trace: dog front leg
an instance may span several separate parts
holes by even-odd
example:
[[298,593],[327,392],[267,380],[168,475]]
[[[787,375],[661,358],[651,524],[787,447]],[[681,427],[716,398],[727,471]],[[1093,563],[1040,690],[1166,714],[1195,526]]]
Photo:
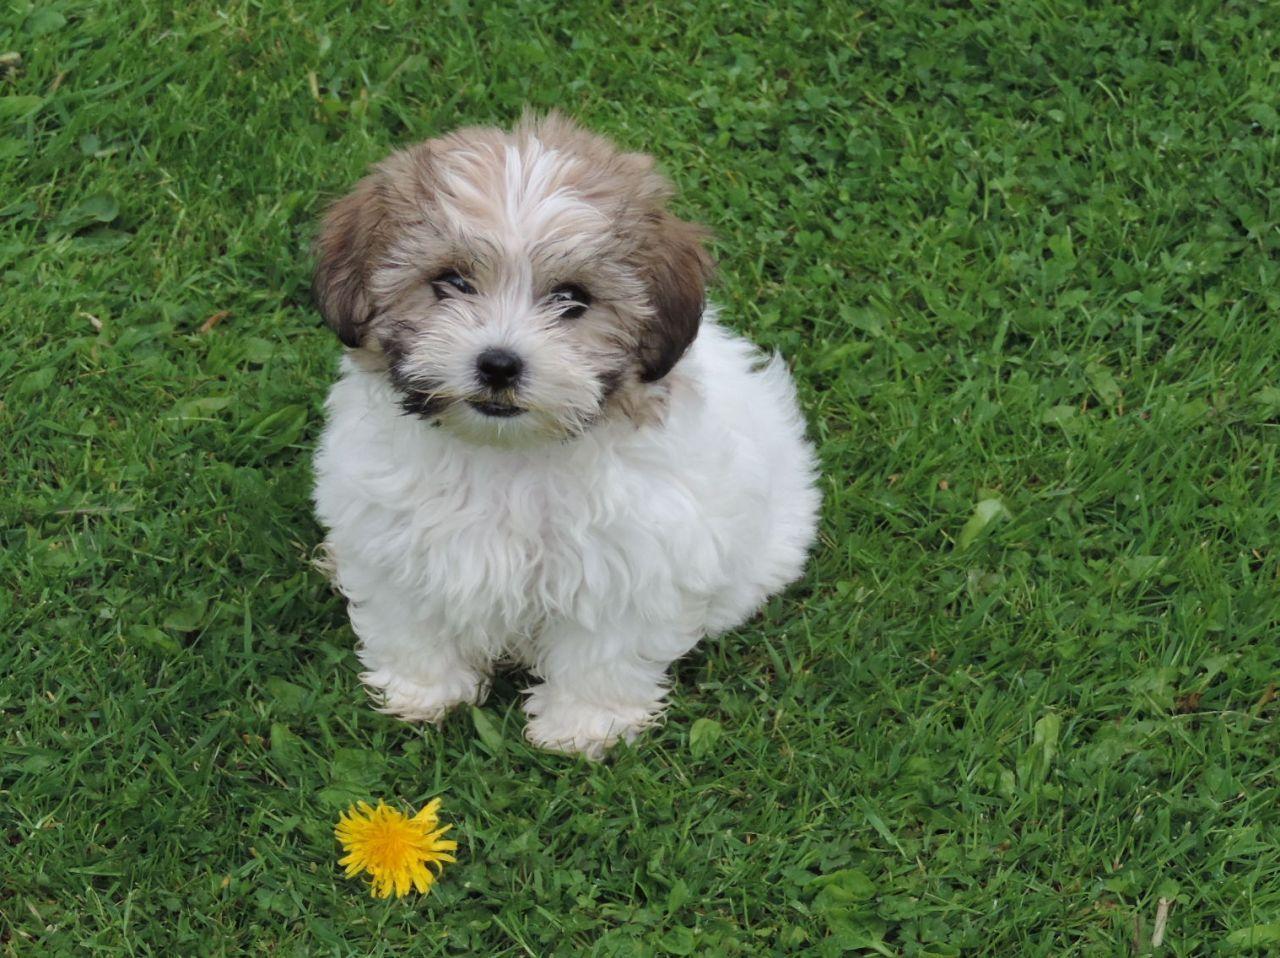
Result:
[[366,670],[360,677],[383,711],[407,721],[439,722],[456,705],[482,702],[489,690],[488,662],[481,661],[458,633],[457,626],[425,612],[414,600],[385,587],[372,590],[348,608],[352,625],[360,641],[358,655]]
[[524,708],[529,717],[525,733],[528,740],[539,747],[601,759],[608,748],[621,740],[631,741],[660,719],[664,706],[668,666],[696,643],[696,636],[690,636],[675,628],[655,628],[652,624],[624,617],[590,629],[573,622],[550,623],[538,640],[536,672],[544,681],[528,690]]

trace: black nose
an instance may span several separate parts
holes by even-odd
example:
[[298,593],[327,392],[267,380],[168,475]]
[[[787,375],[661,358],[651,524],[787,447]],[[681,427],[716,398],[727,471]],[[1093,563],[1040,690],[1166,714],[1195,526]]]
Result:
[[514,353],[507,349],[491,348],[484,351],[477,357],[476,364],[480,380],[486,386],[493,389],[509,388],[518,378],[523,368],[522,360]]

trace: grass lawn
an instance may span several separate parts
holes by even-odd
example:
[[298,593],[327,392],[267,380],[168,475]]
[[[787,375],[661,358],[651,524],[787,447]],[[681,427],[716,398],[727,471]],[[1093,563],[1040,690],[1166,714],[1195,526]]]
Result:
[[[498,3],[202,2],[10,2],[0,14],[0,630],[0,955],[1224,955],[1280,952],[1280,106],[1280,5],[1152,0],[1090,7],[1045,3]],[[398,724],[366,704],[343,605],[309,563],[320,534],[309,513],[309,456],[339,349],[309,303],[307,246],[318,211],[391,147],[467,122],[511,122],[525,105],[562,108],[630,147],[654,152],[683,191],[678,210],[715,228],[721,271],[715,293],[732,325],[790,358],[824,464],[825,522],[807,577],[751,623],[682,662],[667,725],[599,766],[532,750],[523,743],[518,674],[439,730]],[[439,794],[462,850],[429,897],[376,902],[337,870],[332,822],[351,799],[384,797],[416,806]],[[1163,898],[1168,924],[1152,946]]]

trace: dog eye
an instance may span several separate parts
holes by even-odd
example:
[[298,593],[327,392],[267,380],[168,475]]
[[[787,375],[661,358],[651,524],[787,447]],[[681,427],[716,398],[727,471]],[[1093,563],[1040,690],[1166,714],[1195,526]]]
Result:
[[476,292],[475,288],[455,270],[448,270],[431,279],[431,284],[438,296],[445,297],[451,295],[455,292],[469,295]]
[[591,296],[579,286],[568,284],[552,289],[547,301],[554,307],[559,307],[561,318],[575,318],[583,315],[592,302]]

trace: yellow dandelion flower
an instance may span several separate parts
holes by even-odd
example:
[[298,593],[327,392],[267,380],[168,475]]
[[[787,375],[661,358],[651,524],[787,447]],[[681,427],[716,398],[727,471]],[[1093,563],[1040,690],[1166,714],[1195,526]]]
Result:
[[371,894],[379,898],[387,898],[393,892],[398,897],[406,895],[412,886],[420,893],[428,892],[436,877],[427,865],[434,865],[438,870],[443,862],[455,862],[456,841],[441,838],[452,826],[439,827],[437,812],[441,799],[434,799],[411,818],[379,801],[376,809],[365,802],[358,802],[341,816],[334,833],[347,855],[338,862],[345,867],[348,878],[367,872],[371,877]]

